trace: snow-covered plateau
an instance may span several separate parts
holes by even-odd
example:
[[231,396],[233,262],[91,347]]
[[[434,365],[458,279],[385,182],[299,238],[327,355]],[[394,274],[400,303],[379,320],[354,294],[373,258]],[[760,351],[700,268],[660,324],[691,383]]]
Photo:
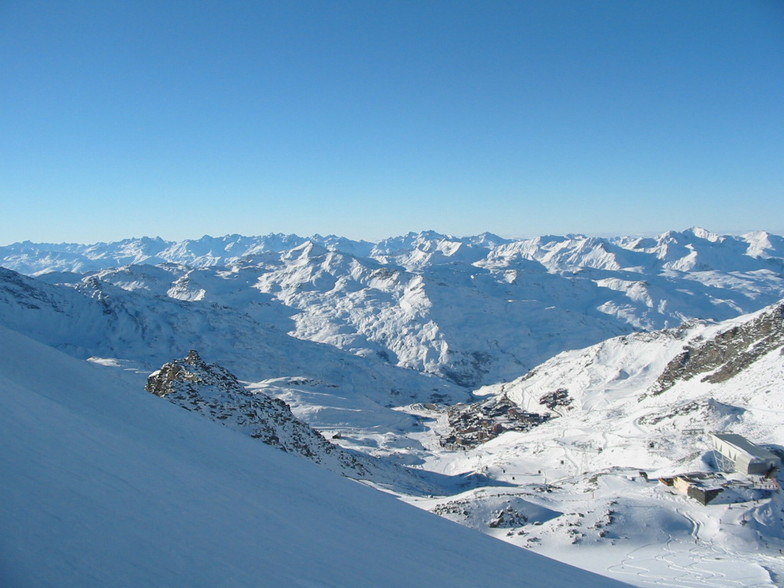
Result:
[[[20,243],[0,248],[0,323],[2,333],[3,471],[0,502],[4,530],[0,574],[21,585],[135,585],[485,585],[566,584],[582,573],[533,555],[532,551],[599,574],[578,580],[603,586],[612,578],[638,586],[781,586],[784,582],[784,500],[777,477],[721,472],[710,433],[736,433],[784,457],[784,238],[761,231],[734,237],[691,228],[653,238],[565,236],[510,241],[490,234],[460,238],[427,232],[368,243],[332,236],[209,237],[178,243],[146,238],[91,245]],[[679,474],[705,475],[722,493],[705,504],[679,491]],[[502,540],[492,541],[406,507],[401,500]]]

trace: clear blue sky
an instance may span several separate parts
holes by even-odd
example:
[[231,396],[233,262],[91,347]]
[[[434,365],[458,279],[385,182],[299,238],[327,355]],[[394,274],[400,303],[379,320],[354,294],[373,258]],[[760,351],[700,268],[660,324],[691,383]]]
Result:
[[578,232],[592,234],[650,233],[699,225],[718,232],[764,229],[784,233],[784,2],[780,0],[535,1],[493,2],[449,0],[278,1],[79,1],[0,0],[0,245],[22,240],[94,242],[146,235],[177,239],[226,234],[315,233],[374,239],[427,228],[463,236],[488,231],[507,236]]

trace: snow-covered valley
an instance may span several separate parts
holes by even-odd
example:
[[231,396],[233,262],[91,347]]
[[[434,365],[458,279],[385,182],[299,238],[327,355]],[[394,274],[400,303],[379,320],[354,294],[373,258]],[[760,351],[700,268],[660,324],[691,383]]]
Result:
[[[727,473],[725,492],[705,506],[657,480],[685,473],[718,471],[709,440],[712,432],[735,432],[784,456],[784,239],[764,232],[727,237],[694,228],[650,238],[545,237],[515,241],[488,235],[459,238],[429,233],[411,234],[374,244],[335,237],[231,236],[174,243],[149,238],[90,246],[22,243],[0,248],[0,304],[0,323],[12,365],[39,365],[27,337],[73,357],[73,365],[102,371],[122,395],[141,393],[147,407],[166,405],[143,391],[149,374],[167,364],[186,374],[183,387],[154,393],[243,434],[299,455],[432,512],[512,544],[634,585],[773,586],[784,583],[784,497],[761,478]],[[9,403],[52,386],[60,375],[26,388],[3,367],[9,389],[28,391],[4,396]],[[181,362],[194,349],[212,368]],[[307,580],[338,585],[351,577],[318,578],[324,567]],[[19,403],[10,416],[34,411]],[[17,548],[8,536],[3,555]],[[283,401],[291,408],[269,404],[269,397]],[[17,494],[18,479],[3,490]]]

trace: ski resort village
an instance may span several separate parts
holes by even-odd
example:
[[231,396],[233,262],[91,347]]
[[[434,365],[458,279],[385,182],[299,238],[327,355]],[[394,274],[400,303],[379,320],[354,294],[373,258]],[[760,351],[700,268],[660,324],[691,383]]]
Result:
[[544,237],[516,240],[486,234],[464,238],[424,231],[370,243],[337,237],[283,235],[206,237],[177,243],[151,237],[91,245],[18,243],[0,248],[0,585],[18,588],[37,586],[784,586],[784,237],[764,232],[725,236],[696,228],[648,237]]

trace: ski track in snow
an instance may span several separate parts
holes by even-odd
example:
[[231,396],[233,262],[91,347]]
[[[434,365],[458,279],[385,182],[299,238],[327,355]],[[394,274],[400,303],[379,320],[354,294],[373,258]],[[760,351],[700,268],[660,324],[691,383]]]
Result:
[[[633,584],[644,586],[684,586],[726,588],[759,586],[769,587],[774,585],[765,566],[755,562],[750,562],[738,554],[721,549],[711,544],[692,547],[687,551],[673,548],[674,540],[670,534],[664,547],[653,544],[641,546],[627,553],[620,563],[608,567],[607,572],[612,576],[621,579],[628,576]],[[716,568],[728,568],[727,574]]]

